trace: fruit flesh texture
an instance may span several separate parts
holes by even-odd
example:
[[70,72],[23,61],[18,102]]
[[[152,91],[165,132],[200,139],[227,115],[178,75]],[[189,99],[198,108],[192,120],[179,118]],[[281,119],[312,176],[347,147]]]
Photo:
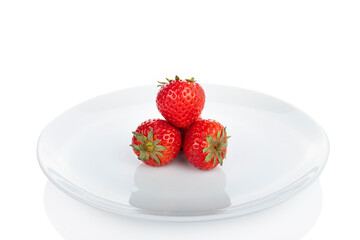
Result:
[[171,82],[162,86],[157,96],[156,102],[158,109],[164,118],[168,121],[175,126],[179,128],[185,128],[191,125],[197,120],[201,113],[204,107],[205,101],[205,95],[204,91],[200,85],[195,82],[191,82],[183,80],[172,80]]
[[[165,146],[166,150],[162,151],[163,156],[158,156],[160,161],[161,165],[160,165],[150,156],[149,160],[143,162],[148,165],[155,166],[162,166],[167,164],[173,160],[176,157],[180,150],[182,142],[181,141],[181,135],[179,130],[164,120],[158,119],[151,119],[144,122],[139,125],[135,132],[142,134],[147,136],[150,131],[150,128],[153,128],[153,135],[154,141],[160,139],[159,145]],[[142,143],[133,136],[132,140],[132,144],[139,145]],[[134,150],[135,154],[139,157],[140,153]]]
[[[203,149],[210,146],[206,140],[207,136],[211,135],[215,139],[216,139],[218,132],[223,130],[224,127],[221,124],[214,120],[201,120],[195,122],[190,128],[187,132],[184,140],[183,147],[184,152],[187,159],[196,167],[200,169],[207,170],[211,169],[215,167],[220,163],[216,160],[215,166],[212,158],[209,162],[205,162],[205,159],[208,153],[203,153]],[[226,148],[222,149],[226,155]]]

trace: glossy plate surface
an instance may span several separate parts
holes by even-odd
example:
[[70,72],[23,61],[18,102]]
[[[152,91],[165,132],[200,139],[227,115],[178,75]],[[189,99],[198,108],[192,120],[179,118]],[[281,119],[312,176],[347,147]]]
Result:
[[121,90],[92,99],[69,110],[57,118],[45,128],[39,139],[38,146],[38,158],[42,169],[49,179],[62,190],[71,196],[89,205],[108,211],[129,216],[168,221],[198,221],[228,218],[253,213],[273,206],[298,193],[318,177],[327,160],[329,148],[327,137],[323,130],[305,113],[285,102],[261,93],[237,88],[213,85],[204,85],[206,101],[202,117],[215,119],[225,125],[230,136],[228,153],[223,165],[209,171],[198,170],[188,163],[182,151],[172,163],[159,168],[147,166],[137,159],[130,146],[132,133],[140,123],[150,118],[160,118],[155,101],[158,88],[148,86]]

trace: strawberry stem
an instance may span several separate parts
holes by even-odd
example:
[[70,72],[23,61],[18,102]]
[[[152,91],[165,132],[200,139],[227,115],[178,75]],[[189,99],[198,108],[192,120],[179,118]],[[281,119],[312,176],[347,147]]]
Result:
[[135,132],[133,132],[133,133],[135,137],[140,143],[139,145],[132,144],[130,145],[135,151],[139,153],[139,160],[146,161],[147,161],[151,158],[152,159],[160,165],[161,165],[160,158],[159,160],[158,156],[162,156],[164,155],[160,152],[167,150],[164,146],[160,145],[159,144],[161,140],[160,139],[154,140],[153,132],[153,128],[150,127],[150,131],[147,136],[145,136],[139,133]]
[[[158,85],[157,86],[157,87],[161,87],[173,81],[180,80],[180,79],[176,74],[175,79],[170,79],[166,78],[167,82],[156,81],[160,84]],[[196,82],[196,81],[193,76],[191,79],[185,79],[186,81],[191,82]]]
[[226,127],[217,133],[215,140],[212,135],[207,136],[206,140],[209,146],[203,149],[203,153],[207,153],[205,158],[205,162],[210,162],[213,158],[213,165],[214,167],[217,161],[222,165],[223,163],[223,159],[227,158],[226,157],[225,151],[228,145],[227,140],[230,136],[225,137],[226,135]]

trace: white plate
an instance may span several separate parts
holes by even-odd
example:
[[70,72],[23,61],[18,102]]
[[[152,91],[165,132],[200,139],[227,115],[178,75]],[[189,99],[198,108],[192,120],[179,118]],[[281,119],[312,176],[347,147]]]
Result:
[[172,163],[162,167],[150,167],[138,160],[130,146],[133,131],[142,122],[150,118],[162,117],[157,110],[155,102],[157,88],[150,86],[120,90],[92,99],[69,110],[50,123],[41,134],[38,144],[38,157],[41,167],[50,180],[63,191],[89,205],[108,211],[130,216],[160,220],[183,221],[196,221],[220,219],[244,215],[271,207],[289,198],[302,190],[318,177],[327,160],[329,148],[327,137],[323,130],[308,116],[298,109],[278,99],[256,92],[237,88],[213,85],[205,85],[206,101],[202,117],[215,119],[227,127],[228,134],[230,135],[228,153],[223,165],[209,171],[198,170],[188,163],[182,152]]

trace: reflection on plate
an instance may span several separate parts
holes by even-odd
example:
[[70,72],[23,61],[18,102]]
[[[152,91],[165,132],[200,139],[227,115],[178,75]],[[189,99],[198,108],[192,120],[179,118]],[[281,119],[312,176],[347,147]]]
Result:
[[[138,167],[134,175],[134,183],[137,190],[132,193],[129,201],[130,205],[140,209],[156,212],[171,213],[176,210],[176,215],[189,215],[200,212],[206,212],[211,213],[227,207],[231,204],[229,196],[225,193],[226,176],[220,168],[215,168],[214,170],[207,172],[194,169],[186,159],[184,154],[181,152],[178,157],[177,161],[171,164],[165,172],[160,168],[153,168],[143,164]],[[177,175],[180,172],[182,180],[180,181]],[[183,168],[183,171],[178,171]]]
[[[329,148],[326,134],[313,120],[301,111],[287,103],[267,95],[243,89],[212,85],[204,85],[207,99],[202,118],[214,118],[227,127],[229,133],[232,137],[229,143],[227,158],[222,166],[210,171],[201,171],[189,164],[182,153],[171,164],[158,168],[152,168],[139,162],[129,146],[132,136],[131,132],[143,121],[149,118],[161,117],[155,106],[156,87],[144,87],[121,90],[92,99],[64,113],[47,126],[40,137],[38,145],[38,158],[43,171],[56,186],[73,197],[87,204],[107,211],[130,216],[152,219],[176,221],[198,221],[228,218],[256,212],[273,206],[297,194],[317,178],[326,163]],[[142,95],[141,99],[133,98],[135,94]]]

